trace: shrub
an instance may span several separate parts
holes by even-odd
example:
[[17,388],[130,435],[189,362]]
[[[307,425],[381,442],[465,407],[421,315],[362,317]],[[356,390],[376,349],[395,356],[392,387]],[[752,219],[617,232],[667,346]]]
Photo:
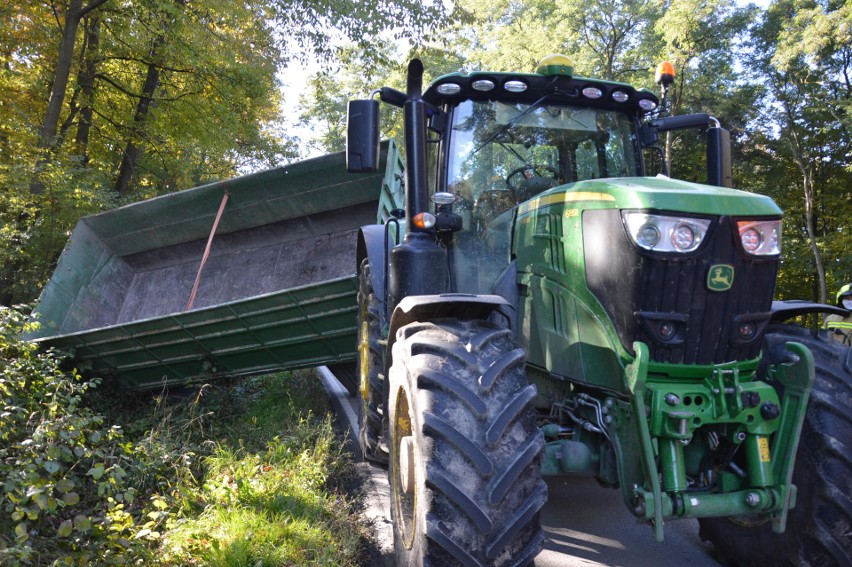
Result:
[[50,351],[43,352],[22,337],[31,325],[24,310],[0,307],[0,505],[0,565],[52,564],[61,565],[109,564],[143,562],[147,556],[147,542],[138,536],[137,518],[141,515],[132,481],[140,466],[120,428],[105,423],[103,418],[81,403],[81,397],[98,384],[98,380],[85,380],[75,370],[64,371],[56,354]]
[[64,371],[57,353],[41,350],[23,338],[30,324],[24,310],[0,308],[0,566],[145,564],[278,565],[282,564],[357,565],[363,560],[365,534],[341,485],[351,474],[351,464],[326,414],[325,394],[310,371],[218,382],[170,396],[110,390],[97,379],[84,379],[76,370]]

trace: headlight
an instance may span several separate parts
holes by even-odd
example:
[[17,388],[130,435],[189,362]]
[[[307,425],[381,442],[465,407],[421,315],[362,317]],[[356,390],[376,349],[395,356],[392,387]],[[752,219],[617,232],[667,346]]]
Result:
[[747,253],[757,256],[768,256],[781,254],[781,220],[762,220],[760,221],[738,221],[737,225],[740,238],[743,248]]
[[709,219],[690,218],[651,214],[635,211],[622,211],[622,217],[628,233],[634,244],[644,249],[659,252],[689,253],[697,250],[704,239],[711,223]]

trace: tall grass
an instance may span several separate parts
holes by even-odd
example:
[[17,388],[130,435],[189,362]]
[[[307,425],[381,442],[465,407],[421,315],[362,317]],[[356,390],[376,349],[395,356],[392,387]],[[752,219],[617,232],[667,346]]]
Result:
[[205,440],[210,448],[202,458],[203,474],[194,485],[182,485],[181,498],[190,501],[189,510],[168,522],[161,539],[158,562],[163,565],[183,565],[195,562],[216,566],[261,565],[356,565],[364,560],[364,530],[353,511],[352,503],[340,485],[350,462],[323,403],[326,399],[312,371],[249,380],[236,386],[218,402],[232,416],[214,425]]
[[354,512],[356,503],[346,490],[351,461],[332,425],[326,396],[312,370],[219,382],[184,392],[182,396],[114,391],[97,379],[88,381],[74,371],[66,371],[52,352],[41,352],[21,337],[29,325],[25,311],[0,308],[0,565],[220,565],[224,566],[359,565],[367,563],[366,530]]
[[174,486],[157,500],[167,516],[158,531],[155,561],[158,565],[268,566],[297,565],[360,565],[365,559],[366,532],[354,511],[354,502],[345,492],[343,473],[352,465],[328,412],[326,396],[312,370],[240,380],[226,385],[208,386],[186,401],[171,402],[169,411],[158,409],[144,440],[149,446],[174,447],[175,437],[182,447],[190,449],[189,457],[174,465]]

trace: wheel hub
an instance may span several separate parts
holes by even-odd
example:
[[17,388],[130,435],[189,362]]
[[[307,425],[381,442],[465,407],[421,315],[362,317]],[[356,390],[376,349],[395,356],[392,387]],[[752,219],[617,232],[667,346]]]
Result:
[[413,494],[415,481],[415,460],[413,436],[406,436],[400,440],[399,469],[399,480],[403,493],[408,495]]
[[411,549],[417,532],[416,517],[417,498],[415,464],[415,445],[410,414],[409,400],[404,389],[400,388],[397,392],[391,434],[392,443],[391,466],[395,472],[389,479],[392,485],[392,505],[396,510],[396,527],[399,531],[405,548]]

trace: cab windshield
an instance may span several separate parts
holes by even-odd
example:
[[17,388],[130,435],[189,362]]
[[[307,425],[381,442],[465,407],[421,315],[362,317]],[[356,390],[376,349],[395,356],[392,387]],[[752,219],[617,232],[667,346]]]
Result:
[[535,105],[486,101],[465,101],[456,108],[453,115],[452,147],[449,152],[448,189],[462,198],[475,198],[486,191],[503,191],[517,203],[555,185],[596,178],[635,176],[637,168],[634,127],[630,116],[616,111],[544,104]]
[[[492,101],[464,101],[453,110],[451,142],[447,152],[447,191],[453,192],[457,198],[454,210],[462,216],[464,229],[456,238],[457,260],[462,260],[454,286],[461,291],[488,292],[500,268],[506,266],[509,252],[510,209],[557,185],[596,178],[636,176],[638,158],[634,123],[630,115],[609,110],[536,103],[508,103]],[[472,279],[464,275],[474,271],[478,275]],[[479,264],[475,270],[471,270],[472,264]]]

